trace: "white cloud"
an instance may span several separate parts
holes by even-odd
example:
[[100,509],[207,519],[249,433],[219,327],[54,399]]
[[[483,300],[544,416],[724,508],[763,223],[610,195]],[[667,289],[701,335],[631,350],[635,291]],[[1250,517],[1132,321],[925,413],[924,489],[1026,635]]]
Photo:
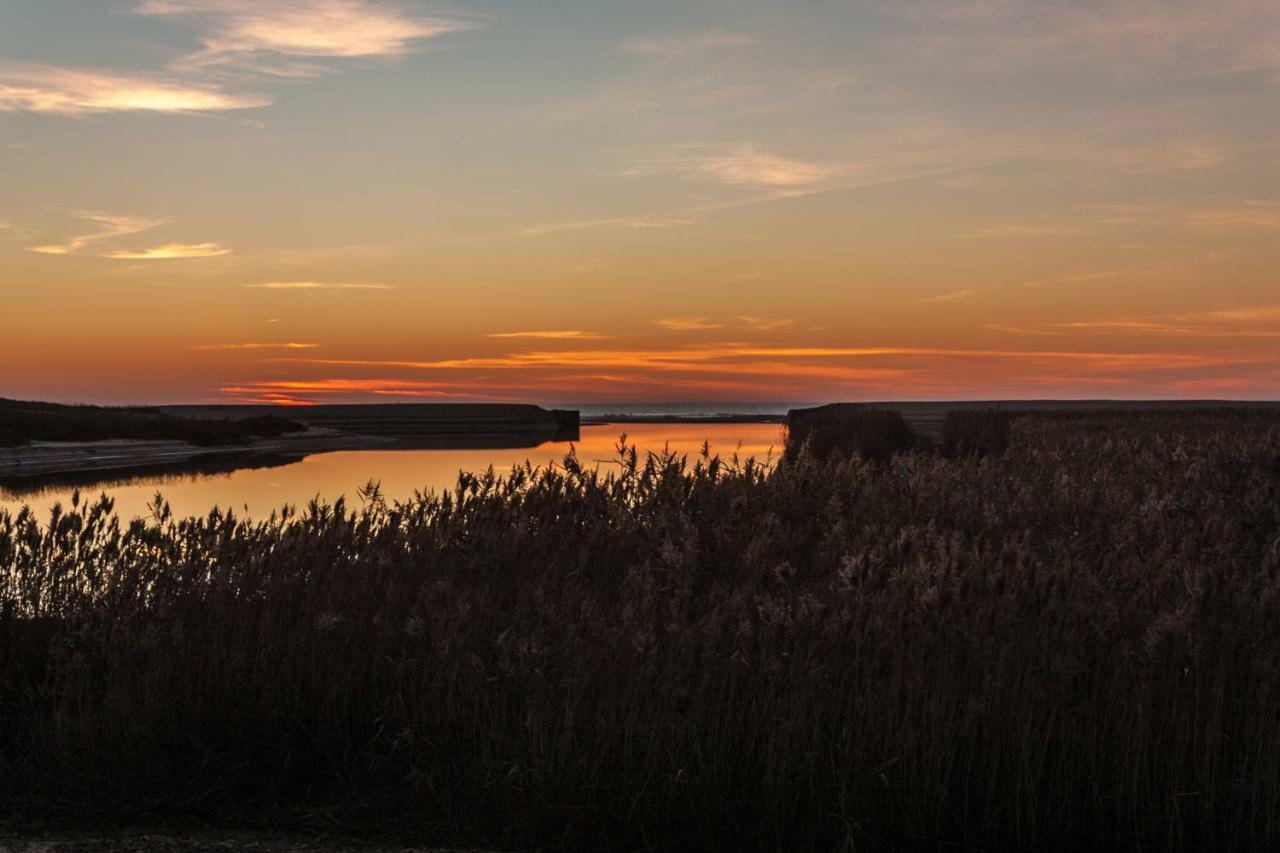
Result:
[[270,99],[260,95],[228,93],[216,87],[150,75],[129,75],[108,71],[67,68],[47,65],[0,63],[0,112],[30,112],[66,115],[70,116],[110,112],[210,112],[261,107],[270,103]]
[[298,57],[310,59],[402,56],[414,50],[425,40],[474,27],[476,21],[457,17],[411,15],[400,6],[366,0],[199,0],[146,0],[135,8],[139,14],[155,16],[192,16],[208,20],[209,28],[202,38],[203,48],[177,63],[184,68],[217,65],[240,65],[255,71],[288,76],[312,76],[325,70],[321,66],[278,59],[282,57]]

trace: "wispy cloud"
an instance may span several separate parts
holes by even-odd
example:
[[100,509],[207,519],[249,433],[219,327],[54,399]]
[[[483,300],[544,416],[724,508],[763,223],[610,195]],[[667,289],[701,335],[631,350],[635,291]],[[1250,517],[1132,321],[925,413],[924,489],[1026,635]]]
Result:
[[1146,316],[1118,316],[1050,323],[1027,327],[987,324],[990,330],[1022,335],[1150,336],[1216,338],[1280,338],[1280,305],[1257,306],[1178,313],[1163,313]]
[[206,258],[226,255],[231,253],[230,249],[216,243],[189,244],[185,243],[171,243],[143,249],[124,249],[107,252],[100,256],[118,260],[172,260]]
[[213,86],[188,82],[163,76],[127,75],[109,71],[77,69],[35,64],[2,63],[0,67],[0,111],[48,113],[72,116],[108,112],[212,112],[260,107],[271,103],[270,98],[261,95],[229,92]]
[[64,243],[31,247],[31,251],[53,255],[67,255],[85,253],[94,248],[98,243],[151,230],[165,224],[166,220],[89,210],[70,209],[63,212],[77,218],[99,225],[100,229],[89,233],[71,237]]
[[673,317],[654,320],[654,324],[669,331],[698,331],[718,329],[723,328],[725,324],[703,317]]
[[1151,276],[1167,271],[1173,267],[1170,263],[1161,262],[1151,264],[1131,265],[1025,281],[1022,286],[1033,288],[1051,288],[1089,283],[1101,281]]
[[205,351],[233,351],[282,350],[305,350],[318,348],[320,344],[291,342],[271,343],[251,342],[247,343],[228,343],[191,345],[187,349]]
[[1239,199],[1205,206],[1190,210],[1185,215],[1185,221],[1192,225],[1218,229],[1222,228],[1235,229],[1244,228],[1266,230],[1280,229],[1280,202],[1268,200],[1248,199]]
[[254,289],[293,291],[318,291],[322,290],[339,291],[384,291],[394,289],[390,284],[371,282],[356,282],[352,283],[338,282],[296,281],[280,282],[274,282],[251,283],[242,285],[242,287]]
[[725,152],[692,159],[687,162],[693,171],[725,184],[771,187],[794,187],[810,185],[828,179],[848,167],[838,167],[765,153],[750,145],[742,145]]
[[206,21],[209,27],[202,37],[202,49],[180,60],[179,67],[196,68],[220,65],[236,65],[252,71],[290,77],[313,76],[326,70],[313,61],[319,59],[400,56],[419,48],[423,41],[476,26],[477,19],[458,16],[427,16],[411,14],[403,5],[365,0],[284,0],[275,3],[256,0],[145,0],[135,8],[139,14],[155,16],[190,16]]
[[1211,4],[1195,0],[1081,0],[1069,3],[1035,0],[861,0],[862,4],[909,23],[911,31],[886,40],[883,47],[905,61],[945,65],[950,73],[967,70],[1006,72],[1023,63],[1042,68],[1052,65],[1104,69],[1110,74],[1170,70],[1181,76],[1205,76],[1250,72],[1275,73],[1280,67],[1280,55],[1275,51],[1274,34],[1280,23],[1280,9],[1273,3],[1256,0],[1220,0]]
[[747,315],[737,315],[733,319],[739,324],[749,329],[757,331],[771,331],[781,329],[793,325],[795,321],[789,318],[770,318]]
[[1280,324],[1280,305],[1269,305],[1241,308],[1221,309],[1204,312],[1192,316],[1219,322],[1268,323]]
[[51,255],[89,255],[106,259],[143,261],[206,258],[229,254],[231,250],[217,243],[169,243],[151,247],[137,248],[112,247],[113,243],[121,238],[147,232],[166,224],[167,220],[99,211],[70,209],[62,211],[70,216],[97,224],[100,230],[71,237],[65,242],[31,247],[30,251]]
[[602,340],[609,337],[599,333],[581,330],[538,330],[536,331],[521,331],[489,333],[487,337],[498,339],[522,339],[573,340]]
[[719,30],[705,30],[705,31],[639,38],[629,40],[623,43],[623,48],[629,52],[668,59],[695,54],[701,54],[715,49],[751,46],[756,40],[750,35]]
[[[1053,389],[1116,388],[1171,389],[1170,381],[1274,375],[1280,366],[1280,355],[1216,353],[1090,348],[948,348],[942,347],[765,345],[737,342],[659,347],[596,347],[520,351],[502,355],[424,359],[359,359],[288,355],[267,357],[275,372],[270,379],[228,387],[227,394],[259,399],[263,394],[293,395],[300,400],[334,394],[428,396],[448,394],[463,398],[564,400],[569,393],[581,398],[663,399],[707,397],[757,399],[764,393],[777,394],[780,389],[819,397],[900,394],[929,397],[962,389],[967,393],[1047,393]],[[292,369],[304,373],[296,378],[280,375]]]
[[[867,370],[879,371],[882,377],[894,372],[951,371],[958,362],[991,366],[1004,365],[1006,370],[1021,371],[1068,365],[1074,370],[1098,374],[1185,370],[1256,363],[1257,358],[1187,353],[977,349],[914,347],[832,347],[768,346],[734,343],[652,349],[598,349],[524,352],[492,357],[476,357],[418,361],[304,358],[285,360],[314,365],[451,372],[509,370],[519,371],[604,370],[650,373],[721,373],[762,377],[835,377]],[[1280,362],[1280,355],[1263,361]]]
[[983,239],[990,238],[994,239],[1005,238],[1075,235],[1085,233],[1085,229],[1078,225],[1058,224],[1014,223],[988,226],[963,235],[970,238]]
[[326,378],[322,379],[278,380],[261,380],[226,386],[219,389],[222,393],[248,396],[256,401],[261,398],[276,401],[282,399],[294,402],[304,402],[302,395],[335,395],[357,393],[383,396],[437,398],[466,397],[466,391],[445,383],[383,378]]
[[611,217],[596,219],[561,222],[523,228],[519,233],[524,236],[539,236],[556,233],[603,228],[617,228],[647,230],[665,230],[689,224],[690,220],[682,218],[662,217]]
[[932,296],[920,297],[917,301],[921,303],[938,303],[951,302],[966,299],[978,292],[974,289],[961,289]]

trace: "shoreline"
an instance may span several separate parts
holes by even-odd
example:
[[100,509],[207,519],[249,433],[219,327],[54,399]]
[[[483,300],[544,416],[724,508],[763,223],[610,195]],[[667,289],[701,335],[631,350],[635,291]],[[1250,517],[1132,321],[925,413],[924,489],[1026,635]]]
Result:
[[[0,484],[30,485],[43,478],[107,473],[121,475],[173,470],[200,463],[223,465],[230,469],[279,458],[302,459],[315,454],[356,450],[533,448],[547,443],[575,441],[578,427],[626,426],[632,424],[681,426],[741,424],[787,424],[788,415],[775,413],[698,415],[605,413],[574,417],[571,430],[552,420],[553,413],[534,407],[491,407],[492,411],[528,410],[546,418],[546,423],[471,423],[471,431],[460,429],[469,415],[488,407],[461,406],[446,414],[445,405],[372,407],[336,406],[301,413],[297,419],[309,422],[306,432],[256,440],[249,445],[204,447],[177,440],[122,439],[87,442],[36,442],[22,447],[0,448]],[[1165,400],[969,400],[961,401],[865,402],[833,405],[899,410],[920,432],[937,433],[947,410],[999,409],[1013,412],[1173,410],[1212,408],[1277,408],[1277,401]],[[165,407],[169,412],[234,417],[271,407],[224,406],[220,407]],[[392,414],[374,430],[361,418],[362,433],[341,429],[337,423],[365,414]]]

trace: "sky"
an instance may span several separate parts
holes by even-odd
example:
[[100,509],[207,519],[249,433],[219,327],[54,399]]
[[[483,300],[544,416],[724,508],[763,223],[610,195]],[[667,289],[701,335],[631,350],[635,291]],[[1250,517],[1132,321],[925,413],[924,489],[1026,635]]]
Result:
[[1280,398],[1280,2],[1260,0],[463,0],[448,5],[388,0],[0,0],[0,396],[82,402],[793,401],[995,398]]

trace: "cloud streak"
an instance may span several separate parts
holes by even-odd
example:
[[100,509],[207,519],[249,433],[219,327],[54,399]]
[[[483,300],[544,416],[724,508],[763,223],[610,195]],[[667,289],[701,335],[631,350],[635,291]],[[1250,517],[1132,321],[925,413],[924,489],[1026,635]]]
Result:
[[305,350],[318,348],[320,344],[291,342],[273,343],[250,342],[246,343],[228,343],[192,345],[187,349],[201,351],[250,351],[273,350]]
[[216,243],[201,243],[197,244],[179,243],[171,243],[143,249],[126,249],[110,251],[100,256],[117,260],[174,260],[216,257],[230,254],[232,250]]
[[1280,338],[1280,306],[1274,305],[1259,306],[1180,313],[1159,314],[1143,317],[1126,316],[1052,323],[1028,327],[988,324],[987,329],[1022,335],[1061,336],[1073,335],[1150,336],[1208,338]]
[[199,113],[246,109],[265,106],[272,102],[263,95],[227,92],[216,87],[152,75],[127,75],[109,71],[67,68],[47,65],[3,63],[0,67],[0,112],[28,112],[72,116],[117,112]]
[[582,399],[693,399],[700,398],[776,399],[781,390],[800,397],[886,398],[888,394],[926,397],[955,392],[1018,395],[1013,389],[1041,395],[1050,389],[1064,393],[1083,388],[1178,390],[1172,383],[1232,378],[1248,380],[1251,388],[1264,387],[1280,366],[1280,355],[1264,356],[1059,348],[833,347],[718,343],[660,348],[611,348],[534,350],[495,356],[411,360],[328,358],[285,356],[270,358],[276,369],[305,372],[303,376],[265,379],[229,386],[223,391],[243,399],[265,394],[293,395],[303,402],[316,395],[397,396],[454,396],[473,399],[564,399],[571,393]]
[[206,258],[229,254],[231,250],[217,243],[170,243],[138,249],[122,248],[111,248],[110,244],[121,238],[147,232],[166,224],[167,220],[90,210],[68,209],[63,213],[99,225],[99,230],[71,237],[66,242],[30,247],[30,251],[48,255],[85,255],[116,260],[138,260],[143,261]]
[[167,220],[125,215],[99,211],[71,209],[63,212],[77,218],[99,225],[101,229],[85,234],[71,237],[65,243],[44,245],[32,247],[31,251],[43,254],[56,255],[70,255],[84,253],[101,242],[148,231],[165,224]]
[[1280,23],[1280,9],[1273,3],[1256,0],[1220,0],[1211,4],[1195,0],[1079,0],[1069,3],[1038,0],[861,0],[862,4],[910,24],[911,32],[884,40],[882,46],[904,61],[944,65],[950,74],[964,70],[1005,73],[1018,65],[1082,67],[1129,74],[1171,69],[1182,77],[1261,72],[1274,76],[1280,68],[1280,55],[1275,51],[1274,34]]
[[736,47],[746,47],[755,44],[755,39],[749,35],[718,30],[705,31],[634,39],[624,42],[623,47],[628,52],[668,59],[701,54],[712,50]]
[[556,233],[604,228],[616,228],[646,230],[666,230],[691,223],[689,219],[666,217],[612,217],[596,219],[562,222],[524,228],[519,233],[523,236],[541,236]]
[[976,294],[978,291],[974,289],[961,289],[958,290],[931,296],[921,297],[916,300],[917,302],[929,304],[952,302],[966,299]]
[[542,330],[540,331],[521,331],[489,333],[486,337],[498,339],[535,339],[558,340],[601,340],[607,337],[603,334],[581,330]]
[[725,324],[703,317],[672,317],[654,320],[653,324],[668,331],[703,331],[723,328]]
[[391,285],[373,282],[358,282],[352,283],[305,281],[291,281],[289,282],[268,282],[244,284],[244,288],[269,290],[294,291],[384,291],[393,289]]

